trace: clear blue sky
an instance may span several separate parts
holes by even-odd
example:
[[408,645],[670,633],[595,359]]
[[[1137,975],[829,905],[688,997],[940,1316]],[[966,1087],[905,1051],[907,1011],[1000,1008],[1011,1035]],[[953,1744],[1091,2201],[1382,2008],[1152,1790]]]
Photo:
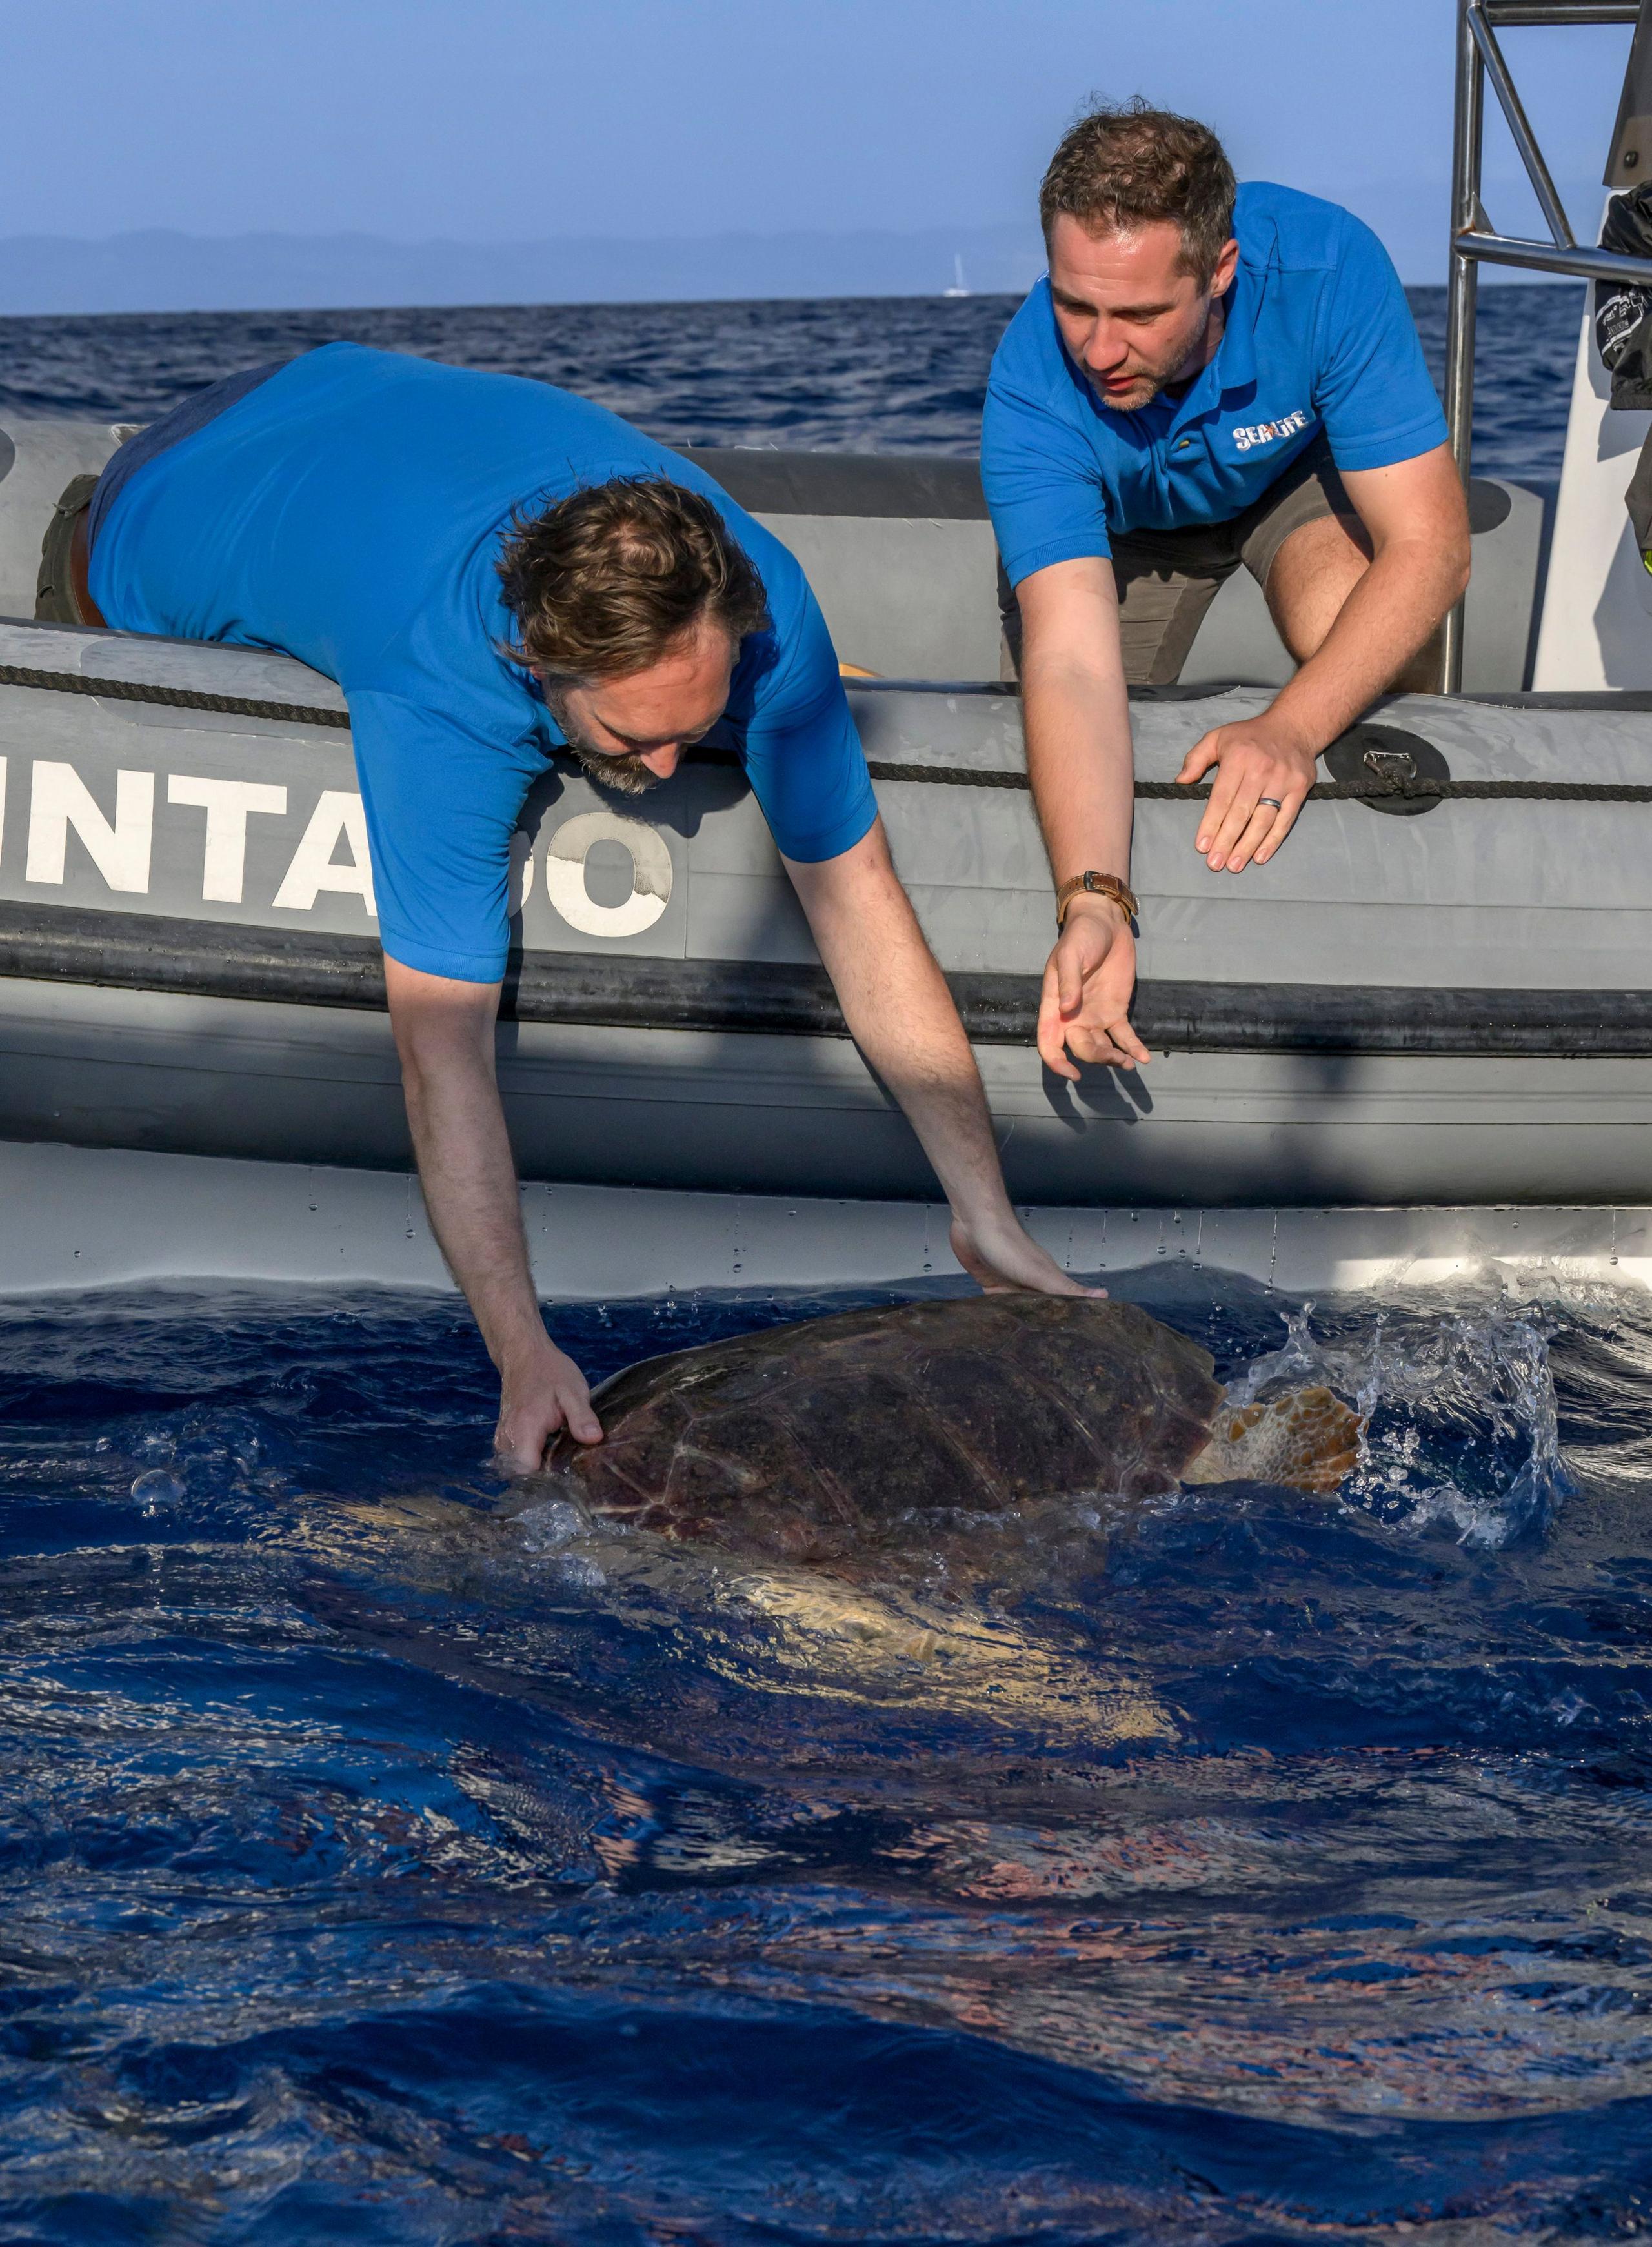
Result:
[[[1204,117],[1224,133],[1242,174],[1271,176],[1349,201],[1372,218],[1436,201],[1449,154],[1452,0],[0,0],[0,232],[99,236],[149,226],[218,235],[249,230],[502,240],[986,225],[1022,216],[1055,137],[1087,91],[1147,95]],[[1591,226],[1628,33],[1584,29],[1510,35],[1509,47],[1565,181],[1581,187]],[[1505,224],[1530,222],[1525,199],[1504,195],[1493,213]]]

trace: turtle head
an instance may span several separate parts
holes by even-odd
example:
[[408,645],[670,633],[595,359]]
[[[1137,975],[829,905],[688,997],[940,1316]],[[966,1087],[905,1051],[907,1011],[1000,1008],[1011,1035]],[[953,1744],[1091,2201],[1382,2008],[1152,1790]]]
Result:
[[1325,1386],[1313,1386],[1264,1401],[1238,1405],[1224,1401],[1215,1415],[1210,1441],[1183,1472],[1184,1483],[1206,1484],[1241,1480],[1284,1485],[1324,1494],[1333,1493],[1357,1463],[1362,1417]]

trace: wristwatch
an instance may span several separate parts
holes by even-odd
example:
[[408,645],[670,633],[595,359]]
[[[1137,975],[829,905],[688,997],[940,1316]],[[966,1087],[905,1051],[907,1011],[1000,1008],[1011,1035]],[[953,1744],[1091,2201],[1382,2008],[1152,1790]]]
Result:
[[1063,926],[1068,905],[1075,895],[1085,892],[1106,896],[1117,904],[1130,919],[1136,919],[1138,914],[1137,901],[1129,884],[1118,877],[1092,870],[1071,878],[1061,885],[1056,894],[1056,913],[1058,931]]

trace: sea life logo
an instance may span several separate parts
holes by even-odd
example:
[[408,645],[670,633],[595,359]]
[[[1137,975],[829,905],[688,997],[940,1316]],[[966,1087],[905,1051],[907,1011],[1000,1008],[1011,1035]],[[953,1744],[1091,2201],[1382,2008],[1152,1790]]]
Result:
[[1307,410],[1298,410],[1282,418],[1261,424],[1235,427],[1231,433],[1237,450],[1242,453],[1259,446],[1269,444],[1307,427],[1311,418]]

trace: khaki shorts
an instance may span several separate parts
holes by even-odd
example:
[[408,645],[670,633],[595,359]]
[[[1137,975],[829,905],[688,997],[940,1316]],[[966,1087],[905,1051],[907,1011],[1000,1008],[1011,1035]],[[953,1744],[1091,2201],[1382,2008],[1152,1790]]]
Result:
[[[1280,549],[1293,531],[1316,519],[1338,518],[1362,542],[1362,529],[1321,434],[1246,510],[1232,520],[1165,530],[1141,529],[1120,534],[1112,540],[1112,561],[1120,603],[1121,639],[1127,683],[1163,686],[1177,680],[1208,608],[1223,582],[1243,564],[1264,589]],[[1021,620],[1015,598],[1000,570],[1000,592],[1006,642],[1014,676],[1020,674]]]

